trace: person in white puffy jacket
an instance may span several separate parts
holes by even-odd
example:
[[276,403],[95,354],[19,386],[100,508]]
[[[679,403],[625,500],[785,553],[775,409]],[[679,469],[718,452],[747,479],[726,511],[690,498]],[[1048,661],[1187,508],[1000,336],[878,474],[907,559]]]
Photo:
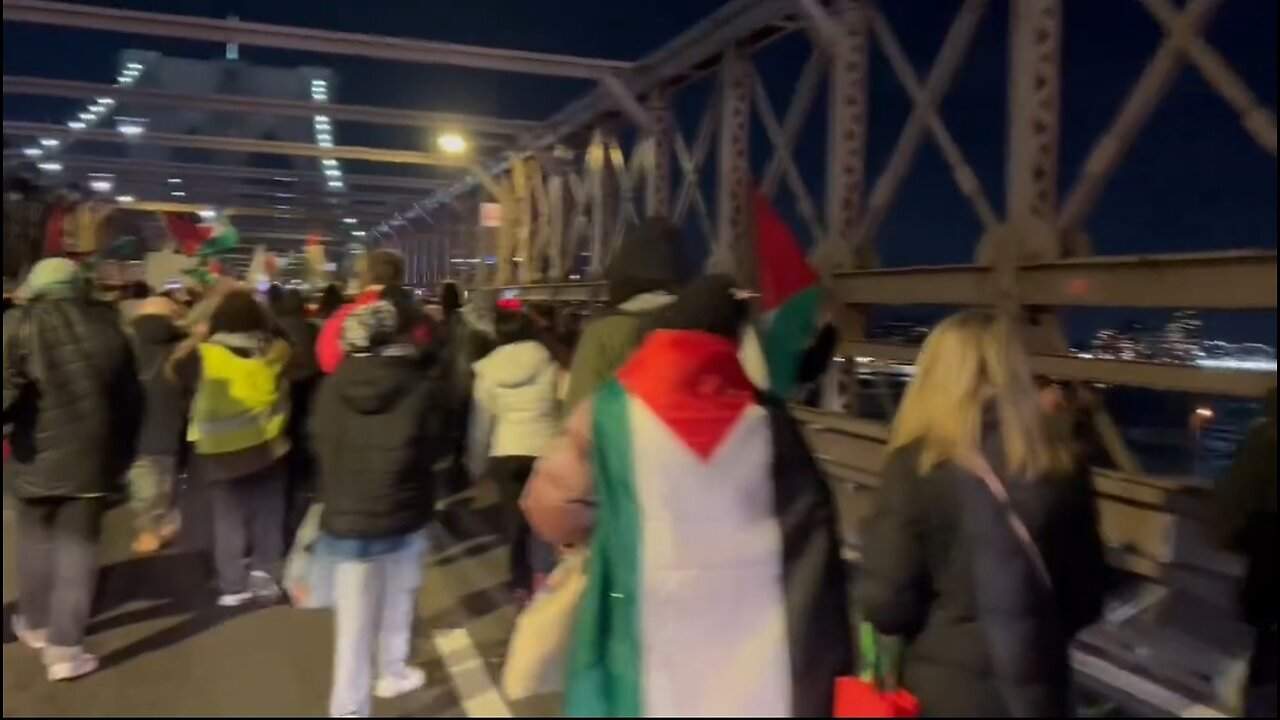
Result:
[[510,542],[511,585],[514,598],[519,605],[526,601],[533,587],[533,572],[530,559],[530,529],[519,508],[518,502],[534,463],[557,434],[559,423],[558,365],[551,354],[537,338],[532,319],[518,307],[500,307],[495,320],[497,347],[475,365],[469,448],[471,468],[482,471],[500,490],[504,522]]

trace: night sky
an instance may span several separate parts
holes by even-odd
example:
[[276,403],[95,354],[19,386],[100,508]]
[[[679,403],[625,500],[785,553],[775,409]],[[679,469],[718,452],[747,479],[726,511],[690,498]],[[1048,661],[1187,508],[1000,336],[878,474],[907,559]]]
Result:
[[[1188,64],[1108,186],[1087,227],[1099,254],[1181,252],[1276,247],[1276,160],[1253,143],[1229,107]],[[270,0],[134,0],[93,4],[217,17],[235,14],[246,20],[626,60],[638,59],[714,9],[720,3],[691,0],[603,1],[597,0],[470,0],[463,2],[392,0]],[[241,59],[268,65],[328,65],[339,75],[333,102],[474,113],[540,120],[591,87],[587,82],[441,67],[419,66],[242,47]],[[1061,193],[1065,196],[1089,147],[1106,126],[1161,38],[1159,27],[1137,0],[1066,0]],[[931,140],[926,140],[877,241],[881,259],[888,266],[970,262],[980,225]],[[967,59],[942,105],[943,118],[998,209],[1003,203],[1007,2],[994,1]],[[118,51],[134,46],[186,57],[222,57],[221,46],[5,23],[4,73],[111,83]],[[1275,108],[1277,4],[1274,0],[1231,0],[1217,15],[1205,39],[1222,53],[1265,107]],[[922,79],[959,3],[946,0],[895,0],[881,4]],[[869,163],[873,180],[888,156],[911,106],[883,57],[873,49]],[[811,46],[800,33],[753,56],[780,117]],[[796,153],[801,172],[819,202],[825,162],[825,106],[821,95]],[[411,129],[337,123],[338,144],[425,148],[427,136]],[[81,102],[15,96],[5,100],[5,119],[64,123]],[[1275,314],[1208,318],[1211,332],[1227,339],[1275,342]],[[703,80],[677,98],[677,116],[690,143],[710,84]],[[753,167],[760,169],[768,155],[767,139],[757,122],[752,139]],[[794,218],[794,202],[784,184],[776,201],[782,213]],[[1074,317],[1072,325],[1118,321],[1126,315]],[[377,171],[360,163],[343,163],[350,174]]]

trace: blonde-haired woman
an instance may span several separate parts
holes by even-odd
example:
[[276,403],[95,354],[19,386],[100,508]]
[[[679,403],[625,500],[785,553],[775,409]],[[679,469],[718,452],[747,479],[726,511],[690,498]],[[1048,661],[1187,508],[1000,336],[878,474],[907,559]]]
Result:
[[914,377],[894,420],[876,508],[864,530],[864,563],[857,588],[862,614],[883,634],[903,636],[906,644],[902,683],[920,698],[924,714],[934,716],[1045,717],[1071,714],[1068,645],[1074,634],[1100,616],[1104,567],[1088,471],[1045,427],[1027,357],[1015,327],[994,313],[976,310],[960,313],[938,324],[922,348]]

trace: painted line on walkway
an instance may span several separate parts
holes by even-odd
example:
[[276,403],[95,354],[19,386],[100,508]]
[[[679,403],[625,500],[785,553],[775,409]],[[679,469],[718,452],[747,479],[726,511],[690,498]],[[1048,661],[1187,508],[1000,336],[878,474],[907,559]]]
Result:
[[509,718],[514,716],[493,680],[485,662],[477,650],[469,632],[463,628],[436,631],[432,633],[433,642],[451,680],[457,697],[467,717],[490,717]]

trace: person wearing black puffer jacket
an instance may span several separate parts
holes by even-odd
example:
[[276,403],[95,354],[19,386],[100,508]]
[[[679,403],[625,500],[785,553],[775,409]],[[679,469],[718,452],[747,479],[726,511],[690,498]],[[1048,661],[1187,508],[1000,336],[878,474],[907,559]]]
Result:
[[920,352],[915,375],[895,416],[875,506],[863,530],[863,562],[857,584],[858,606],[880,634],[904,637],[906,648],[902,685],[920,699],[922,715],[937,717],[1063,717],[1071,714],[1071,672],[1067,647],[1076,633],[1100,617],[1106,572],[1089,474],[1068,445],[1052,432],[1043,416],[1018,332],[1006,319],[988,311],[967,311],[942,322],[931,334]]
[[50,257],[34,265],[20,293],[25,302],[3,317],[3,423],[11,426],[12,463],[6,467],[4,481],[17,500],[18,541],[19,613],[14,619],[14,632],[26,646],[41,649],[49,681],[68,680],[94,671],[98,660],[82,648],[94,593],[100,527],[108,496],[114,492],[135,451],[143,403],[133,356],[114,308],[89,302],[85,278],[74,261]]
[[[443,425],[448,413],[429,372],[424,372],[420,349],[411,338],[416,319],[385,299],[354,308],[343,321],[340,338],[345,361],[320,385],[309,426],[320,467],[321,534],[314,551],[333,560],[336,633],[333,684],[329,706],[330,716],[369,716],[371,695],[395,697],[422,686],[425,673],[409,664],[416,591],[421,581],[426,542],[424,529],[432,516],[434,501],[432,465],[446,448]],[[376,683],[371,660],[377,646]]]

